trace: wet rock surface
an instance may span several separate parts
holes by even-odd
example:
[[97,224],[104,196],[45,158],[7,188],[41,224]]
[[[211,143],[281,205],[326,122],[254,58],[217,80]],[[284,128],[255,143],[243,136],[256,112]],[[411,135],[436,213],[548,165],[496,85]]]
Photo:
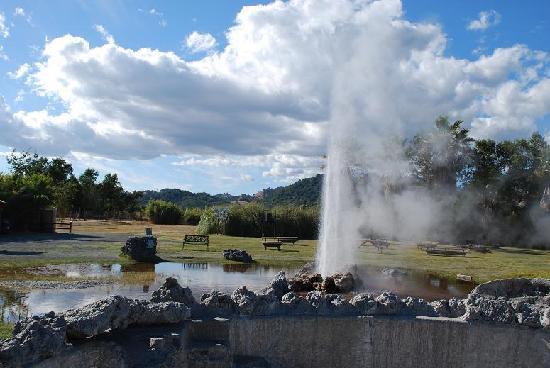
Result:
[[234,249],[227,249],[223,251],[224,258],[230,260],[245,263],[251,263],[253,262],[253,258],[244,250]]
[[156,256],[157,238],[153,236],[145,236],[141,237],[136,236],[128,238],[124,246],[121,247],[121,252],[126,255],[135,260],[142,262],[154,262],[158,260],[158,257]]

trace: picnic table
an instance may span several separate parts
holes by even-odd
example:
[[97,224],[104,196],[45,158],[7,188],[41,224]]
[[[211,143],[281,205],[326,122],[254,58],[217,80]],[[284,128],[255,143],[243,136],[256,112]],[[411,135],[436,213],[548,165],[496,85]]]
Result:
[[289,243],[293,245],[300,239],[298,237],[280,236],[275,236],[273,237],[264,237],[264,242],[273,241],[279,242],[282,243]]
[[441,247],[439,248],[435,246],[434,247],[428,248],[425,249],[426,253],[430,255],[440,255],[449,256],[460,255],[465,256],[466,254],[466,250],[462,248],[458,248],[456,247],[452,248],[448,247]]
[[264,249],[265,250],[267,250],[267,248],[277,248],[278,251],[280,251],[280,249],[283,243],[279,241],[274,240],[270,240],[264,239],[263,243]]
[[378,249],[378,250],[381,254],[384,248],[389,248],[389,241],[384,239],[377,239],[373,240],[369,239],[366,239],[362,241],[361,246],[372,246]]

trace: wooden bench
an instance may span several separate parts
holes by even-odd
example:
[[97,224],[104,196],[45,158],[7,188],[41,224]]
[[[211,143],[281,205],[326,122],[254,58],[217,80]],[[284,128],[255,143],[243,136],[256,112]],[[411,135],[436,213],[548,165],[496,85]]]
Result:
[[73,221],[68,221],[70,222],[54,222],[55,230],[59,230],[57,229],[64,230],[69,230],[69,233],[72,233],[72,229]]
[[191,245],[206,245],[208,249],[209,245],[209,236],[207,235],[196,235],[192,234],[194,235],[185,235],[182,246],[182,250],[186,244]]
[[280,251],[280,249],[283,243],[279,241],[267,240],[266,240],[263,242],[264,250],[267,250],[267,248],[277,248],[278,251]]

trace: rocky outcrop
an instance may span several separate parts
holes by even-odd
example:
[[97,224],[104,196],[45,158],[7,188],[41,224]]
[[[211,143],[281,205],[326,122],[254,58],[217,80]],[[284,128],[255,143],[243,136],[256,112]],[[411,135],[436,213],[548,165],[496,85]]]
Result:
[[246,263],[251,263],[253,262],[253,258],[244,250],[234,249],[225,249],[227,250],[223,250],[223,252],[224,258],[229,260]]
[[280,271],[273,279],[267,288],[263,290],[263,294],[273,294],[276,298],[280,300],[283,296],[289,292],[289,283],[287,279],[284,271]]
[[167,277],[163,285],[158,289],[152,293],[151,301],[156,303],[163,302],[176,302],[181,303],[189,307],[195,306],[196,302],[193,296],[191,289],[187,287],[181,287],[178,282],[175,278]]
[[121,247],[121,252],[126,255],[135,260],[142,262],[155,262],[159,259],[156,255],[157,247],[157,238],[153,236],[147,236],[141,237],[135,236],[129,238],[126,242],[124,246]]
[[520,278],[516,279],[497,280],[480,285],[471,292],[466,300],[464,319],[471,322],[477,320],[511,324],[520,324],[532,327],[550,328],[548,317],[550,313],[550,280],[544,279],[533,279]]
[[0,347],[0,366],[2,366],[2,362],[10,362],[10,365],[17,366],[24,366],[59,354],[68,349],[69,346],[66,341],[66,322],[63,316],[56,316],[54,312],[50,312],[43,317],[34,317],[20,321],[16,325],[13,332],[13,338],[1,342]]

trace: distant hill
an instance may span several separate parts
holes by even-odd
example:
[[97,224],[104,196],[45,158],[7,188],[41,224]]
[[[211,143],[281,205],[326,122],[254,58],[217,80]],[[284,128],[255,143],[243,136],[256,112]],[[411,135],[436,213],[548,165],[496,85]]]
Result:
[[321,190],[323,177],[320,173],[317,176],[309,178],[302,179],[290,185],[278,187],[274,189],[269,188],[263,190],[263,195],[262,202],[268,206],[285,205],[305,205],[307,206],[316,205],[320,203]]
[[140,203],[144,205],[151,200],[159,199],[175,203],[183,207],[189,207],[202,208],[206,206],[221,205],[237,202],[258,202],[263,203],[268,206],[287,205],[317,205],[320,201],[320,197],[322,181],[322,174],[317,176],[300,180],[290,185],[273,188],[267,188],[253,196],[245,194],[240,195],[220,194],[213,195],[206,193],[191,193],[193,192],[177,189],[163,189],[159,191],[144,190]]

